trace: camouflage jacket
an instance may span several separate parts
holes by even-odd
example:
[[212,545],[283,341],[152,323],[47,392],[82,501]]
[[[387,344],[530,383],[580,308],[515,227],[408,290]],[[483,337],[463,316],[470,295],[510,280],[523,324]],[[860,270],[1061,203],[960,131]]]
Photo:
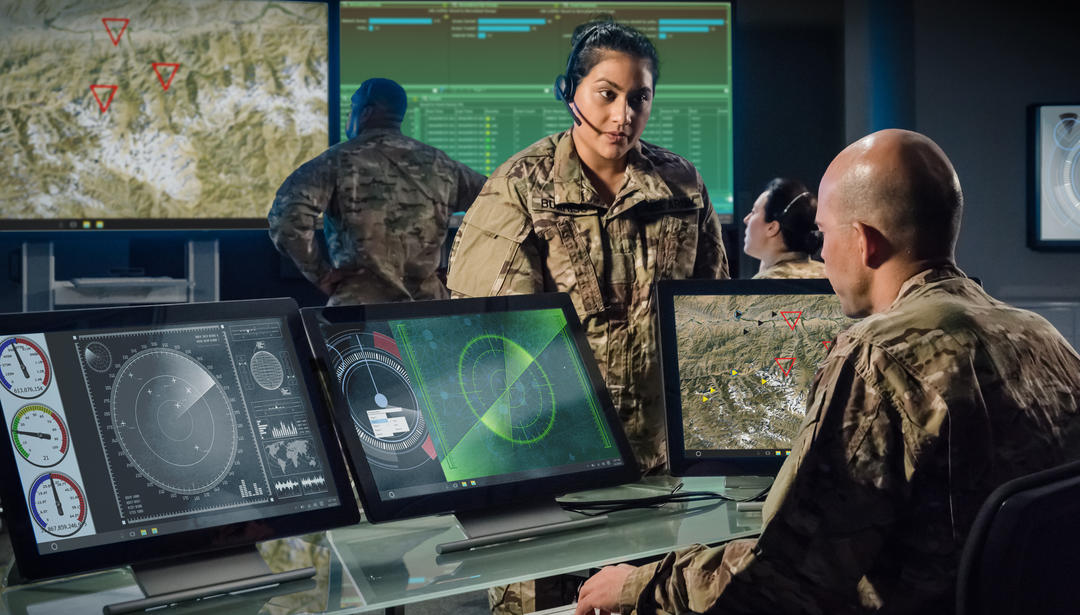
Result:
[[[279,250],[291,257],[305,277],[331,296],[329,304],[386,302],[449,297],[437,273],[451,213],[468,208],[486,178],[448,157],[444,152],[404,135],[397,129],[381,128],[364,131],[355,138],[333,146],[292,173],[279,189],[268,216],[271,239]],[[324,215],[323,226],[329,254],[325,254],[315,235],[319,215]]]
[[956,575],[963,544],[977,511],[992,489],[1006,481],[1080,457],[1080,357],[1051,325],[1038,315],[997,302],[952,266],[926,270],[907,281],[889,310],[863,319],[839,336],[812,383],[806,418],[764,507],[765,528],[757,540],[739,540],[717,548],[693,547],[631,572],[620,596],[622,612],[819,613],[949,613],[953,610]]
[[719,221],[694,165],[669,151],[643,142],[630,151],[625,181],[610,207],[603,202],[584,173],[569,131],[542,139],[497,168],[465,218],[453,244],[447,286],[459,296],[569,292],[642,470],[661,466],[665,455],[663,410],[655,336],[656,326],[652,282],[663,279],[728,277],[728,270]]
[[758,272],[752,279],[802,279],[825,278],[825,272],[824,263],[812,259],[806,253],[795,252],[786,254],[783,258],[771,266]]

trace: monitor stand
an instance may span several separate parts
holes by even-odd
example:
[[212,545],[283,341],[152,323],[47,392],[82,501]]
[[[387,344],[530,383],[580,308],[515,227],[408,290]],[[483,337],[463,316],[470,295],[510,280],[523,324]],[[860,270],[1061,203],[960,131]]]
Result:
[[467,550],[473,548],[576,529],[606,523],[606,514],[589,517],[573,517],[553,500],[539,502],[506,504],[504,510],[492,511],[470,511],[454,513],[467,538],[435,545],[436,553],[441,554]]
[[104,610],[105,615],[111,615],[141,611],[174,603],[263,588],[299,579],[309,578],[315,575],[317,569],[309,567],[273,574],[253,544],[246,547],[146,564],[136,564],[131,567],[136,581],[146,598],[107,605]]

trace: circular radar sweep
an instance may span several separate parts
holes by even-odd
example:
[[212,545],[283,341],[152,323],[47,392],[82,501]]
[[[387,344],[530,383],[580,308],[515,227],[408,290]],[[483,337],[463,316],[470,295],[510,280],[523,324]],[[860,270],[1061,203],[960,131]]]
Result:
[[149,481],[161,488],[174,493],[188,495],[202,493],[218,485],[228,474],[237,453],[237,426],[232,405],[218,380],[202,365],[184,353],[166,348],[155,348],[137,352],[121,366],[114,381],[110,406],[115,434],[129,461]]
[[376,332],[348,332],[329,340],[328,345],[334,358],[332,367],[347,401],[352,419],[369,461],[377,466],[393,470],[408,470],[435,459],[435,451],[408,374],[401,361],[400,352],[393,338]]
[[530,444],[539,441],[549,433],[555,421],[556,406],[552,384],[544,370],[526,350],[508,338],[495,335],[483,335],[470,341],[459,356],[459,378],[463,393],[471,410],[484,426],[500,437],[518,444]]
[[1052,212],[1060,224],[1071,229],[1073,233],[1080,232],[1080,117],[1075,113],[1063,113],[1053,128],[1054,147],[1044,171],[1045,193]]
[[96,372],[103,373],[108,371],[112,363],[112,357],[108,347],[101,343],[95,341],[86,346],[83,353],[84,359],[88,367]]

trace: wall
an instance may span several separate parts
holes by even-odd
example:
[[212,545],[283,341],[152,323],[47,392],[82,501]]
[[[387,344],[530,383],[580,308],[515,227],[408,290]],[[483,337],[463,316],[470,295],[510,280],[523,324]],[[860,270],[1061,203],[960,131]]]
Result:
[[826,166],[845,143],[844,56],[844,3],[840,0],[791,1],[775,0],[744,0],[735,6],[735,140],[736,228],[739,245],[733,249],[741,255],[739,266],[733,268],[733,276],[750,277],[758,270],[758,261],[740,253],[744,227],[742,220],[767,181],[779,175],[800,178],[814,192]]
[[1039,2],[1012,3],[918,0],[913,2],[915,23],[913,46],[915,85],[914,94],[916,129],[930,136],[947,152],[956,167],[965,195],[966,203],[958,249],[958,261],[968,273],[980,277],[991,294],[1007,300],[1064,299],[1080,302],[1080,253],[1039,253],[1026,247],[1027,167],[1026,106],[1032,103],[1080,102],[1080,68],[1078,64],[1076,26],[1080,21],[1080,3]]

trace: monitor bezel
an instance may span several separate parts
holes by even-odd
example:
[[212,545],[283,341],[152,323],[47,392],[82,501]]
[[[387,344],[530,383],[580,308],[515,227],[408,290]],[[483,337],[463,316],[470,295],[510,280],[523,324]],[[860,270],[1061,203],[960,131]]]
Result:
[[[13,550],[20,574],[27,580],[55,577],[254,544],[258,542],[354,524],[359,521],[359,512],[331,421],[325,420],[329,413],[317,388],[313,363],[300,321],[298,307],[292,298],[203,303],[4,314],[0,334],[9,335],[163,325],[171,326],[188,323],[210,323],[241,319],[282,318],[298,358],[299,373],[316,419],[318,433],[326,452],[326,458],[339,502],[337,506],[239,522],[128,541],[45,554],[40,554],[19,479],[0,481],[0,496],[5,504],[4,515],[9,525]],[[19,477],[16,459],[9,442],[0,446],[0,474],[9,477]]]
[[787,456],[745,456],[699,457],[686,452],[683,442],[682,402],[678,364],[674,302],[675,296],[690,296],[711,295],[722,296],[835,294],[828,279],[747,279],[743,280],[665,280],[657,283],[656,296],[658,315],[658,340],[666,421],[669,464],[671,474],[675,476],[769,476],[777,473]]
[[[503,505],[547,500],[572,491],[610,486],[639,479],[638,467],[569,295],[562,293],[541,294],[317,308],[303,308],[301,313],[337,428],[363,507],[365,518],[373,523],[434,514],[487,509]],[[331,361],[319,324],[363,326],[363,322],[516,311],[553,308],[562,310],[622,459],[622,465],[501,484],[388,500],[381,498],[361,442],[353,425],[348,403],[329,368]]]

